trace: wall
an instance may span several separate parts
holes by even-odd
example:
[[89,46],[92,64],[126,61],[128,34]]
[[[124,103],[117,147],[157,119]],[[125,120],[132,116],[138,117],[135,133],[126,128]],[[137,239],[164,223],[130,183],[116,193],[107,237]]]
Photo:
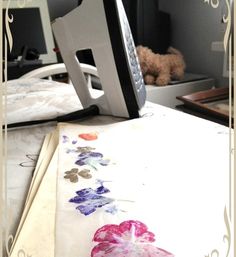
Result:
[[48,0],[48,6],[51,20],[53,21],[54,19],[58,17],[63,16],[67,13],[73,9],[77,6],[78,0]]
[[228,78],[222,78],[223,70],[223,64],[224,52],[220,52],[212,51],[211,48],[212,42],[217,41],[222,41],[223,39],[226,26],[221,22],[223,14],[228,15],[225,10],[224,1],[220,1],[221,6],[217,8],[213,8],[203,0],[192,1],[188,0],[160,0],[159,5],[161,10],[165,11],[171,14],[172,24],[172,45],[183,52],[187,65],[187,71],[190,72],[208,75],[216,79],[216,86],[224,86],[228,85]]

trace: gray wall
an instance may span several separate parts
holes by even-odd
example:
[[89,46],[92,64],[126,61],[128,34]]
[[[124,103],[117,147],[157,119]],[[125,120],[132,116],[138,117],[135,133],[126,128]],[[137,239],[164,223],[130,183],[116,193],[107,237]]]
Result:
[[48,0],[48,5],[50,17],[52,21],[56,18],[64,15],[76,7],[78,2],[77,0]]
[[216,52],[211,50],[211,44],[215,41],[222,41],[223,39],[226,25],[221,22],[223,14],[227,14],[225,11],[224,1],[220,1],[221,6],[217,8],[213,8],[202,0],[160,0],[160,9],[171,14],[172,24],[172,45],[182,51],[187,64],[187,71],[201,74],[205,74],[216,79],[216,86],[224,86],[228,85],[228,78],[223,78],[223,64],[224,52]]

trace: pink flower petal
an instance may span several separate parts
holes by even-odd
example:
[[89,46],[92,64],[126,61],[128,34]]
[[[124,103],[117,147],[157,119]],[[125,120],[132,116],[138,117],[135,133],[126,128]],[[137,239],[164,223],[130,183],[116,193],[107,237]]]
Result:
[[153,232],[148,231],[147,226],[143,223],[139,221],[129,220],[123,222],[119,225],[112,224],[106,225],[97,230],[92,240],[99,243],[93,248],[91,253],[91,257],[148,257],[174,257],[174,255],[167,251],[157,247],[150,243],[155,242],[155,236]]
[[174,255],[160,248],[154,246],[150,244],[144,244],[136,245],[131,243],[126,245],[120,244],[100,243],[98,245],[94,247],[91,253],[91,257],[141,257],[139,256],[146,257],[174,257]]
[[116,243],[120,241],[118,238],[122,237],[122,233],[121,233],[118,225],[110,224],[109,224],[100,228],[96,231],[94,236],[93,241],[98,242],[105,242]]
[[131,253],[131,248],[133,248],[126,245],[121,244],[103,243],[99,243],[98,245],[93,248],[91,253],[91,257],[121,257],[132,256],[128,254]]
[[148,244],[143,245],[142,249],[148,254],[143,256],[146,257],[144,256],[150,257],[173,257],[175,256],[171,253],[165,250],[154,246],[155,245],[150,244]]
[[131,231],[133,228],[136,237],[139,237],[146,232],[147,232],[147,226],[143,223],[139,221],[129,220],[127,221],[122,222],[119,226],[121,232],[123,233],[127,231]]
[[102,256],[102,255],[106,254],[106,255],[112,252],[113,251],[115,246],[113,244],[109,243],[100,243],[97,245],[92,249],[91,256],[92,257]]
[[142,236],[137,237],[136,241],[139,242],[143,243],[148,242],[154,242],[155,240],[155,234],[149,231],[146,232],[141,235]]

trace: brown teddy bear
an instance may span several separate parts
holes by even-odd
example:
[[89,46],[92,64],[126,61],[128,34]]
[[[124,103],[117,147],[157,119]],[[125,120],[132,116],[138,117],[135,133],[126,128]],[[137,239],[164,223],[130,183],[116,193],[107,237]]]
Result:
[[186,67],[185,62],[183,56],[180,51],[172,47],[168,47],[167,54],[162,55],[157,53],[152,52],[152,50],[147,47],[141,46],[137,46],[136,49],[141,68],[145,83],[151,85],[155,84],[158,86],[164,86],[168,84],[172,80],[181,80],[184,76],[184,71]]

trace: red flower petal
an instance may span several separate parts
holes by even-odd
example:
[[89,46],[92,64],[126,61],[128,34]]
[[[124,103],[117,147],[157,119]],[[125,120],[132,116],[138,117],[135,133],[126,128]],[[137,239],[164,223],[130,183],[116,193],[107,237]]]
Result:
[[78,136],[83,139],[89,141],[96,140],[98,138],[97,133],[81,133],[83,134],[79,134]]
[[96,231],[94,236],[93,241],[98,242],[105,242],[116,243],[120,241],[118,238],[119,238],[123,235],[122,234],[120,230],[118,225],[110,224],[109,224],[100,228]]

